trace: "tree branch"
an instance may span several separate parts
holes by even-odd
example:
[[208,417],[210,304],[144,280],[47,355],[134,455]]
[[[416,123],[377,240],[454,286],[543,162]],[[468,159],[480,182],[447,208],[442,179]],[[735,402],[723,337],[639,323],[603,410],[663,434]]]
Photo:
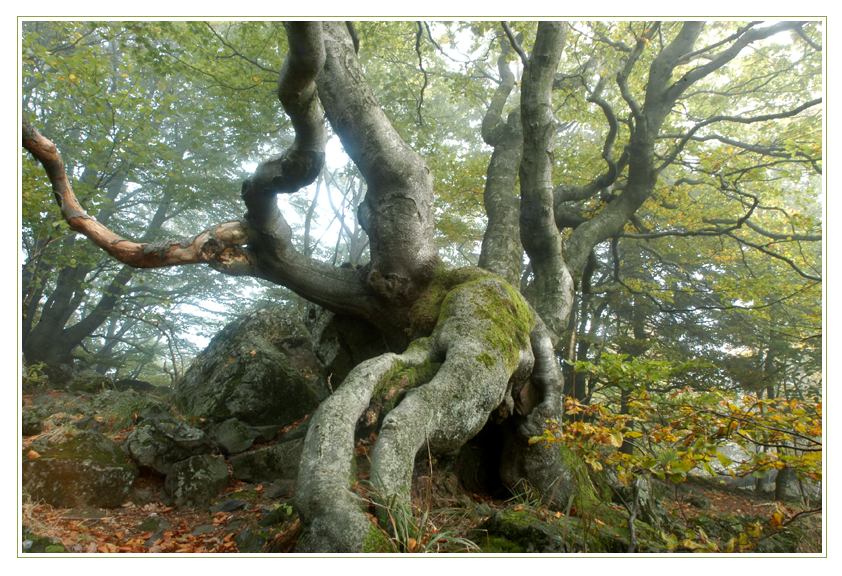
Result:
[[691,85],[733,60],[744,48],[755,41],[767,38],[782,31],[800,28],[803,23],[795,22],[781,22],[765,28],[753,28],[740,35],[733,44],[714,57],[706,64],[696,67],[685,74],[668,89],[666,95],[669,100],[674,101]]
[[525,70],[522,87],[521,112],[523,131],[523,154],[520,167],[521,197],[520,232],[522,243],[532,263],[534,275],[534,290],[529,292],[533,305],[553,335],[554,344],[565,329],[573,297],[573,281],[562,253],[562,239],[556,226],[553,209],[552,170],[549,154],[555,126],[551,102],[553,82],[562,51],[565,34],[564,24],[557,22],[540,22],[531,58],[531,66]]
[[822,103],[822,98],[816,98],[800,105],[795,108],[786,111],[747,117],[743,116],[735,116],[721,115],[713,116],[695,124],[682,138],[676,147],[663,161],[658,167],[657,171],[661,171],[667,166],[671,164],[686,145],[700,129],[711,124],[719,122],[730,122],[742,124],[748,124],[786,118],[794,116],[807,109]]
[[501,20],[501,25],[512,47],[521,59],[524,69],[528,68],[529,64],[529,59],[507,22]]
[[22,144],[43,166],[52,185],[53,193],[64,218],[72,229],[86,236],[95,244],[117,260],[136,268],[151,268],[196,263],[207,263],[219,270],[231,274],[246,274],[253,271],[253,265],[243,248],[246,240],[246,235],[239,222],[227,222],[211,228],[190,239],[151,244],[133,242],[118,235],[86,213],[76,197],[66,173],[63,161],[54,143],[45,137],[24,118],[22,126]]

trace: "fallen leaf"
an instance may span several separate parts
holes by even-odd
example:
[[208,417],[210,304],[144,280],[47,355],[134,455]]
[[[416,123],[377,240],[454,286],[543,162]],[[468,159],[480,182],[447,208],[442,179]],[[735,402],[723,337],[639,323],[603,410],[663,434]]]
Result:
[[41,456],[38,452],[33,449],[32,449],[28,451],[27,455],[27,459],[31,461],[40,458]]

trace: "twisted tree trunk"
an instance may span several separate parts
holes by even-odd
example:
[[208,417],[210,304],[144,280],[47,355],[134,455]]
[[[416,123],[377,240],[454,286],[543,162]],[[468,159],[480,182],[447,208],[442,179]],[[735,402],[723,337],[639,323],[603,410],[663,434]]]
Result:
[[[114,257],[134,268],[206,263],[227,274],[248,274],[282,284],[335,313],[368,322],[383,333],[392,351],[360,363],[313,415],[305,443],[295,501],[304,525],[300,550],[324,552],[361,551],[376,548],[379,530],[366,513],[368,504],[353,491],[353,461],[358,418],[371,408],[381,412],[382,421],[372,455],[370,512],[389,507],[411,513],[410,491],[416,453],[424,446],[435,452],[453,452],[476,435],[494,414],[496,420],[508,420],[513,433],[506,445],[504,481],[513,484],[524,477],[550,497],[565,503],[572,484],[553,449],[528,443],[529,436],[540,433],[547,418],[559,417],[562,382],[553,342],[569,308],[572,286],[565,268],[549,300],[536,293],[537,313],[513,285],[520,243],[499,236],[493,260],[506,265],[488,265],[507,278],[479,269],[446,270],[439,259],[434,238],[432,179],[424,160],[404,143],[380,108],[361,71],[348,27],[341,23],[294,22],[286,25],[290,48],[280,79],[278,96],[297,133],[293,145],[281,155],[262,163],[241,188],[247,211],[243,220],[221,223],[188,240],[153,244],[126,240],[86,214],[76,198],[55,145],[24,121],[23,144],[44,166],[66,221]],[[368,194],[359,208],[361,224],[370,237],[371,262],[356,270],[320,263],[293,248],[291,230],[274,202],[277,193],[292,193],[314,181],[323,164],[325,136],[322,110],[366,181]],[[521,168],[521,178],[539,182],[540,190],[522,194],[531,201],[525,222],[541,210],[537,202],[553,203],[545,166],[534,159],[546,152],[547,141],[530,150],[530,160],[542,174]],[[539,56],[532,69],[536,79],[552,75],[556,63]],[[512,141],[499,158],[503,168],[513,169],[519,146]],[[518,229],[510,213],[501,229],[510,235]],[[517,136],[517,117],[511,117],[510,130]],[[559,244],[550,238],[555,257],[560,257]],[[550,36],[539,43],[549,49],[555,40]],[[555,226],[551,214],[539,226]],[[533,263],[545,256],[541,249],[533,255]]]

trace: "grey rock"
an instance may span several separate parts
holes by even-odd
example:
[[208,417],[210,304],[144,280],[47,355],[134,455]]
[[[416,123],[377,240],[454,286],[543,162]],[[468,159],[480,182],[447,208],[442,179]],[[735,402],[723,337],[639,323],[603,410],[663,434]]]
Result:
[[248,506],[248,502],[240,499],[228,499],[210,507],[210,513],[227,512],[232,512],[238,510],[244,509]]
[[292,519],[295,513],[292,507],[288,505],[280,505],[276,507],[262,510],[260,518],[258,522],[259,526],[272,526],[286,521]]
[[172,469],[173,465],[190,457],[197,454],[208,453],[211,448],[210,441],[202,430],[174,420],[154,419],[145,422],[136,427],[126,440],[126,448],[130,456],[140,465],[151,468],[167,475]]
[[263,549],[267,542],[267,537],[263,534],[250,528],[246,528],[240,532],[234,537],[238,547],[238,551],[242,553],[255,553],[263,551]]
[[356,318],[333,314],[325,310],[319,309],[313,313],[311,325],[314,352],[324,367],[326,373],[331,375],[332,384],[335,389],[344,379],[353,367],[359,363],[389,350],[388,346],[382,334],[369,324]]
[[157,390],[156,386],[146,381],[131,379],[122,379],[114,382],[114,388],[119,391],[129,390],[133,390],[137,392],[152,392]]
[[143,421],[155,418],[160,419],[172,419],[165,400],[161,395],[148,393],[139,393],[133,390],[105,390],[90,399],[91,414],[99,416],[115,429],[121,429]]
[[294,480],[298,473],[298,468],[304,441],[300,439],[261,448],[230,457],[234,477],[240,480],[256,482],[269,481],[276,481],[281,479]]
[[211,500],[227,485],[229,477],[228,468],[222,456],[202,455],[197,455],[180,462],[173,464],[165,480],[165,489],[177,505],[181,506],[190,504],[195,505],[207,504]]
[[500,536],[521,546],[523,552],[534,553],[567,552],[564,542],[556,528],[550,524],[542,521],[528,512],[517,513],[509,511],[502,511],[495,514],[480,527],[486,534],[493,536]]
[[197,526],[191,531],[191,535],[197,536],[205,534],[210,533],[217,529],[217,526],[210,525],[204,524],[206,525],[201,525]]
[[231,418],[217,425],[213,432],[213,436],[221,448],[228,454],[234,454],[242,452],[251,447],[254,442],[260,435],[259,431],[235,418]]
[[75,374],[68,384],[68,389],[72,391],[90,393],[97,393],[103,390],[109,389],[113,387],[113,383],[111,379],[94,371],[89,370],[85,370]]

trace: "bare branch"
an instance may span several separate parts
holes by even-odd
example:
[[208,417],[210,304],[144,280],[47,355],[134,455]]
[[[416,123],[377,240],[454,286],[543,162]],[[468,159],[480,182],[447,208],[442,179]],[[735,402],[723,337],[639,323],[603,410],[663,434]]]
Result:
[[206,25],[211,32],[218,40],[221,43],[227,48],[232,51],[232,54],[260,69],[261,70],[274,74],[278,74],[278,70],[268,67],[249,57],[243,54],[216,31],[211,22],[205,22]]
[[42,135],[24,118],[22,128],[22,144],[43,166],[52,185],[54,195],[64,218],[72,229],[86,236],[96,245],[121,262],[137,268],[152,268],[197,263],[207,263],[224,272],[232,274],[247,274],[253,270],[251,261],[243,249],[246,239],[246,233],[238,222],[227,222],[211,228],[190,239],[156,244],[134,242],[118,235],[86,213],[76,197],[66,173],[62,159],[54,143]]
[[503,21],[502,20],[501,25],[512,47],[519,56],[525,69],[529,67],[529,59],[507,22]]
[[500,130],[503,125],[502,112],[508,98],[515,84],[515,78],[508,66],[507,57],[509,50],[509,44],[501,40],[501,52],[497,62],[498,72],[500,76],[500,82],[492,98],[491,102],[482,122],[481,133],[483,139],[489,146],[495,146],[501,135]]
[[822,103],[822,98],[817,98],[802,104],[793,109],[781,112],[747,117],[722,115],[713,116],[695,124],[682,138],[678,145],[663,161],[656,170],[659,172],[672,163],[687,144],[701,128],[717,122],[730,122],[744,124],[748,124],[785,118],[794,116],[807,109]]
[[660,28],[660,23],[656,23],[646,30],[638,40],[626,59],[623,68],[616,74],[616,81],[620,90],[621,95],[629,107],[636,122],[639,122],[641,118],[641,106],[633,96],[628,87],[628,78],[655,31]]
[[667,91],[668,100],[675,101],[691,85],[733,60],[744,48],[755,41],[767,38],[782,31],[800,28],[803,23],[793,22],[781,22],[765,28],[753,28],[740,35],[733,44],[714,57],[707,63],[689,71],[671,86]]

